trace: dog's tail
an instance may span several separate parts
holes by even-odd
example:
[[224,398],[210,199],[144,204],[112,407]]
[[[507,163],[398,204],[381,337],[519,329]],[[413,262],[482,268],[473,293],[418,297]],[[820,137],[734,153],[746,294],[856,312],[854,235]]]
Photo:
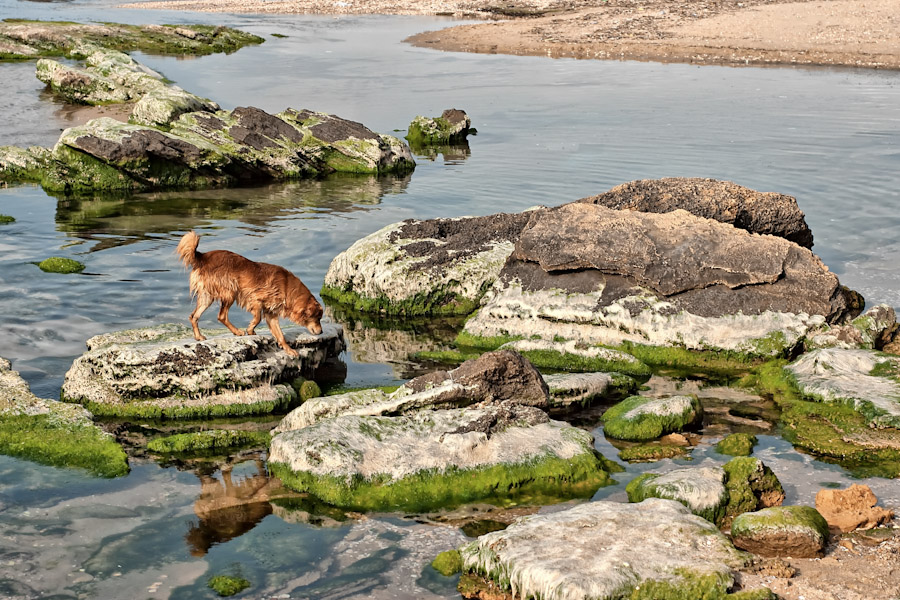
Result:
[[202,253],[197,252],[197,248],[199,243],[199,236],[193,231],[188,231],[181,239],[175,251],[178,254],[185,266],[192,268],[199,266]]

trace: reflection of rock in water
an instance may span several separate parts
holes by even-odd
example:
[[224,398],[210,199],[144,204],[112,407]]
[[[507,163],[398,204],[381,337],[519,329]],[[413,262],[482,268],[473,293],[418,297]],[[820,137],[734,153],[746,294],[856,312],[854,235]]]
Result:
[[383,364],[390,364],[397,379],[408,379],[421,374],[425,371],[419,362],[410,357],[416,353],[426,351],[447,350],[464,323],[462,317],[396,320],[385,317],[377,319],[349,311],[337,305],[325,306],[325,315],[344,326],[344,336],[355,361],[362,363]]
[[266,226],[275,218],[287,212],[318,214],[322,212],[339,213],[368,210],[368,206],[380,204],[382,196],[404,192],[411,176],[377,176],[340,174],[317,180],[307,180],[254,187],[138,194],[105,193],[78,197],[58,197],[56,220],[58,229],[84,239],[99,237],[93,251],[140,241],[151,234],[167,234],[174,231],[180,232],[202,226],[212,220],[238,220],[251,225]]
[[459,163],[468,159],[471,154],[470,146],[467,140],[463,140],[461,143],[457,143],[445,145],[415,145],[410,147],[416,159],[423,159],[435,161],[439,155],[443,155],[444,163]]
[[192,524],[185,537],[192,556],[204,556],[213,545],[228,541],[249,531],[273,511],[269,500],[277,497],[294,496],[295,494],[283,488],[280,480],[268,477],[263,461],[255,460],[257,474],[233,481],[231,466],[223,467],[221,480],[209,474],[197,473],[201,483],[201,492],[194,504],[194,510],[199,519],[199,524]]

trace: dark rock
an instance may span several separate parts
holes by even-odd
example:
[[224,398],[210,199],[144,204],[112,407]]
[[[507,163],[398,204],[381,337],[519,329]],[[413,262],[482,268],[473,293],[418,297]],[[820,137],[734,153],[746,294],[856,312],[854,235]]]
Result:
[[577,202],[603,205],[609,208],[655,213],[665,213],[681,208],[695,215],[727,223],[754,233],[767,234],[783,237],[809,249],[813,244],[813,236],[794,197],[776,193],[756,191],[731,182],[697,178],[665,178],[656,180],[639,180],[619,185],[602,194],[582,199]]

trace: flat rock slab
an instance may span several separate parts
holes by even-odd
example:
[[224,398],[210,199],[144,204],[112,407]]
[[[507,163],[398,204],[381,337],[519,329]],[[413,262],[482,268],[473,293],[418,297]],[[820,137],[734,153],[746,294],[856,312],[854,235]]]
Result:
[[549,389],[549,408],[556,408],[585,407],[602,400],[635,390],[638,383],[632,378],[615,373],[594,372],[596,373],[564,373],[543,375]]
[[808,506],[777,506],[758,511],[745,513],[735,518],[731,530],[733,542],[738,547],[762,556],[774,557],[812,558],[822,556],[828,539],[828,524],[817,510]]
[[61,394],[65,399],[87,405],[96,413],[125,415],[148,410],[147,416],[191,417],[229,413],[223,407],[244,405],[236,413],[269,412],[277,408],[287,408],[295,394],[289,385],[281,384],[300,376],[313,379],[315,370],[329,359],[337,357],[344,349],[342,327],[325,322],[322,334],[316,336],[299,327],[284,328],[287,340],[301,355],[294,360],[284,352],[271,335],[235,336],[230,333],[212,336],[203,342],[194,341],[189,326],[169,324],[94,336],[87,341],[88,351],[76,360],[66,374]]
[[900,427],[900,357],[871,350],[855,349],[823,348],[805,354],[785,368],[793,375],[800,392],[807,398],[820,401],[846,404],[865,415],[874,426]]
[[[712,523],[694,515],[678,502],[661,499],[649,499],[636,505],[602,501],[592,502],[559,512],[523,517],[504,530],[486,534],[460,549],[464,569],[489,578],[516,598],[540,597],[546,600],[614,598],[627,598],[639,588],[667,583],[667,594],[656,597],[695,598],[720,588],[722,597],[733,581],[732,569],[740,566],[747,560]],[[710,589],[699,590],[697,578],[703,578]]]
[[397,417],[345,416],[324,419],[310,426],[280,433],[272,437],[268,464],[286,484],[300,491],[307,491],[334,505],[360,509],[402,508],[410,511],[518,494],[528,487],[533,491],[551,491],[556,497],[590,494],[609,480],[602,460],[593,448],[593,438],[588,432],[548,418],[544,412],[533,407],[504,403],[480,408],[428,411]]
[[602,194],[578,200],[582,203],[598,204],[611,208],[663,214],[680,208],[695,215],[727,223],[750,232],[779,236],[794,242],[803,247],[812,248],[813,236],[794,197],[782,194],[767,192],[759,192],[732,182],[700,178],[664,178],[653,180],[638,180],[619,185]]

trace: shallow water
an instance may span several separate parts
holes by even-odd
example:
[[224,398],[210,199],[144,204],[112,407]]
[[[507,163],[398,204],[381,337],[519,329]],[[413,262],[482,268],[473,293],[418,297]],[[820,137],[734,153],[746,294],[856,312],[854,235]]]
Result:
[[[57,397],[64,373],[89,336],[108,331],[186,319],[190,306],[186,275],[172,253],[178,236],[191,227],[204,233],[201,249],[223,248],[289,267],[316,291],[332,258],[360,237],[402,219],[487,214],[564,203],[640,177],[697,176],[731,180],[751,188],[795,195],[816,237],[814,250],[844,283],[875,302],[900,306],[900,264],[897,260],[900,191],[900,72],[739,68],[441,53],[402,45],[404,36],[452,23],[440,18],[207,15],[114,9],[111,2],[40,3],[0,0],[0,16],[166,23],[212,22],[243,28],[266,38],[266,43],[231,54],[188,59],[137,56],[189,91],[215,99],[225,108],[252,105],[274,112],[289,106],[331,112],[386,133],[403,130],[416,114],[436,115],[449,106],[466,109],[478,131],[465,150],[419,159],[415,173],[405,178],[347,177],[253,188],[82,199],[55,198],[30,185],[0,189],[0,213],[15,216],[17,223],[0,227],[0,355],[10,359],[40,397]],[[453,598],[454,581],[433,575],[426,565],[433,555],[465,539],[457,528],[425,525],[399,515],[339,519],[322,506],[285,508],[262,502],[227,513],[234,530],[204,518],[204,495],[221,483],[221,497],[228,497],[223,476],[214,466],[164,466],[134,457],[130,476],[108,482],[0,456],[0,595],[121,598],[124,589],[152,598],[214,597],[204,584],[209,575],[236,569],[253,582],[252,597],[333,598]],[[30,63],[2,64],[0,144],[50,146],[77,115],[44,92]],[[419,372],[406,353],[448,339],[448,329],[428,321],[402,331],[377,331],[355,323],[347,356],[349,385],[386,384]],[[791,502],[810,503],[821,485],[848,485],[847,471],[798,453],[769,429],[754,452],[780,476]],[[725,462],[706,442],[694,450],[692,459],[631,466],[596,497],[624,500],[624,484],[641,471]],[[52,255],[72,256],[88,265],[83,275],[45,275],[31,263]],[[258,480],[258,463],[238,457],[231,477],[238,495]],[[883,504],[900,506],[897,481],[869,480]],[[598,430],[598,448],[611,459],[617,453]],[[233,311],[238,327],[249,317]],[[711,441],[724,430],[710,427]]]

